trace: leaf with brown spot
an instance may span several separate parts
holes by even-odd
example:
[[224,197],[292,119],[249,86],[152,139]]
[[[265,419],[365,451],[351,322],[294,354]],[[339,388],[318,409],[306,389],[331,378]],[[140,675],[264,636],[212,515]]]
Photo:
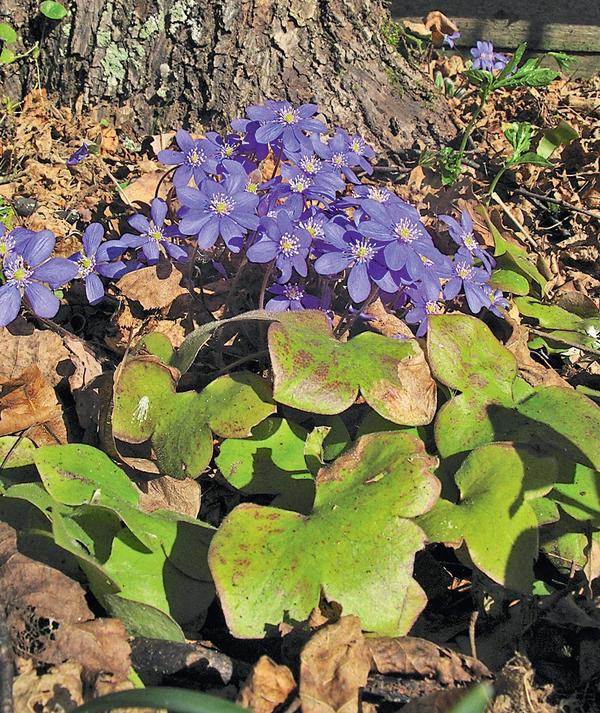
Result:
[[360,620],[353,616],[341,617],[339,622],[325,627],[317,632],[304,647],[300,656],[300,697],[304,713],[357,713],[359,709],[359,690],[366,685],[371,663],[371,655],[362,633]]

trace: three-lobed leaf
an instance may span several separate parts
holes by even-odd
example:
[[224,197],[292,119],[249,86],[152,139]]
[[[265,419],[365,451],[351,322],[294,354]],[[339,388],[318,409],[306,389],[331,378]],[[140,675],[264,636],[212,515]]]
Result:
[[227,516],[214,538],[209,551],[209,562],[229,629],[239,638],[257,638],[269,633],[283,621],[303,622],[318,604],[321,591],[328,600],[339,602],[345,614],[359,615],[364,629],[390,636],[406,633],[425,604],[426,596],[412,577],[414,555],[424,544],[424,533],[411,519],[431,508],[439,493],[439,482],[431,475],[436,460],[427,455],[421,441],[400,431],[367,435],[359,439],[354,447],[320,472],[317,478],[314,510],[307,516],[275,508],[249,504],[240,505]]

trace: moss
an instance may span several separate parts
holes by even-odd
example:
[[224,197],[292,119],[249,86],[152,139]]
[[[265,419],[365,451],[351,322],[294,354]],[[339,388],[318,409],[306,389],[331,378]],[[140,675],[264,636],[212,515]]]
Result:
[[162,11],[155,15],[150,16],[141,27],[138,34],[138,38],[141,40],[145,40],[154,34],[165,31],[165,17]]
[[111,41],[111,35],[110,31],[100,30],[97,34],[97,43],[99,47],[104,48],[108,47]]

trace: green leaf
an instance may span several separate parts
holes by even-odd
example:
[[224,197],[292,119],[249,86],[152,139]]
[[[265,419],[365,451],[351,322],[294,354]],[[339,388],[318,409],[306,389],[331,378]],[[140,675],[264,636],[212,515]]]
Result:
[[60,3],[53,0],[44,0],[40,5],[40,12],[46,17],[53,20],[62,20],[68,13],[67,9]]
[[527,43],[521,43],[514,52],[512,57],[501,72],[499,73],[494,82],[494,89],[497,86],[516,69],[524,54],[527,47]]
[[275,411],[266,382],[259,377],[247,372],[241,372],[217,378],[200,393],[192,391],[177,394],[175,373],[152,356],[138,356],[126,362],[115,385],[112,424],[114,437],[129,443],[141,443],[151,439],[160,473],[178,478],[198,477],[208,465],[212,456],[212,429],[222,437],[236,437],[250,435],[251,428]]
[[517,373],[517,364],[515,358],[493,335],[489,328],[479,318],[463,315],[432,315],[429,319],[429,325],[427,341],[428,359],[434,377],[450,388],[462,391],[476,390],[479,395],[492,396],[510,396],[512,392],[512,383]]
[[515,122],[503,124],[502,131],[514,150],[513,155],[517,157],[529,150],[531,144],[533,129],[532,125],[528,122]]
[[0,438],[0,493],[2,488],[16,483],[30,481],[36,479],[36,474],[33,457],[36,447],[34,443],[25,437],[15,436],[4,436]]
[[554,164],[541,156],[534,152],[528,152],[521,155],[515,160],[509,161],[510,165],[528,164],[541,166],[544,167],[552,167]]
[[170,365],[174,358],[175,352],[169,338],[159,332],[153,332],[141,338],[132,351],[132,355],[145,354],[150,354],[156,356],[163,364]]
[[195,691],[160,686],[142,689],[121,691],[93,699],[76,708],[72,709],[72,713],[102,713],[122,708],[167,709],[173,713],[239,713],[245,710],[228,701],[218,697]]
[[435,385],[416,339],[397,340],[368,332],[363,333],[344,343],[333,338],[328,321],[321,312],[290,313],[284,321],[273,323],[268,329],[269,348],[273,367],[275,400],[292,407],[317,414],[337,414],[350,407],[355,401],[359,391],[371,407],[388,420],[405,425],[420,425],[430,423],[435,410]]
[[272,501],[272,506],[304,512],[310,512],[314,498],[314,481],[305,461],[305,442],[308,435],[305,429],[282,418],[269,418],[252,430],[252,437],[247,439],[228,439],[222,442],[219,455],[215,461],[220,471],[227,481],[246,495],[266,494],[278,496]]
[[566,514],[575,519],[586,522],[590,522],[597,527],[600,523],[600,474],[597,470],[578,464],[573,464],[566,461],[562,465],[560,482],[556,484],[549,497],[563,509]]
[[506,76],[500,80],[496,80],[494,84],[494,88],[506,87],[508,88],[524,86],[537,87],[546,86],[559,77],[560,73],[551,69],[539,67],[539,59],[528,59],[512,76]]
[[565,121],[561,120],[557,127],[545,131],[537,147],[537,154],[547,160],[559,147],[567,144],[579,138],[578,132]]
[[464,76],[473,84],[476,86],[492,85],[494,78],[492,73],[485,70],[478,70],[468,69],[463,72],[463,76]]
[[493,687],[488,683],[480,683],[471,687],[465,694],[447,713],[485,713],[492,698],[493,692]]
[[559,68],[563,72],[568,71],[575,62],[576,65],[576,57],[567,54],[562,52],[552,51],[546,52],[546,56],[551,58],[555,60]]
[[0,53],[0,65],[5,64],[9,64],[13,62],[16,58],[15,53],[7,47],[3,47]]
[[507,292],[518,295],[528,295],[530,288],[528,280],[521,274],[513,270],[499,268],[501,269],[494,269],[489,282],[492,287]]
[[582,318],[575,314],[555,305],[544,304],[532,297],[515,298],[514,302],[522,315],[536,319],[541,327],[548,329],[569,330],[583,330],[583,322]]
[[317,479],[315,505],[309,516],[269,507],[247,504],[240,505],[227,516],[214,538],[209,551],[209,562],[229,629],[234,636],[241,638],[260,638],[283,621],[298,622],[305,621],[323,593],[328,600],[339,602],[345,614],[359,615],[364,629],[386,636],[402,635],[408,631],[426,602],[424,593],[412,577],[414,555],[424,544],[424,534],[410,519],[428,510],[438,496],[439,482],[430,474],[436,460],[427,455],[421,442],[401,432],[367,435],[330,466],[321,470]]
[[0,21],[0,40],[5,42],[8,44],[14,43],[17,39],[17,34],[11,25]]
[[456,543],[464,539],[473,563],[483,572],[495,581],[511,589],[530,593],[533,580],[533,563],[538,553],[538,519],[528,501],[544,495],[550,491],[559,475],[555,458],[541,456],[533,449],[506,443],[494,443],[480,447],[471,453],[456,474],[455,479],[461,494],[461,500],[457,506],[440,499],[431,512],[416,520],[426,532],[430,542],[443,542]]
[[544,294],[547,282],[535,266],[529,259],[525,250],[519,246],[506,240],[504,252],[497,261],[497,267],[511,269],[520,273],[526,277],[529,281],[537,284],[540,288],[541,294]]

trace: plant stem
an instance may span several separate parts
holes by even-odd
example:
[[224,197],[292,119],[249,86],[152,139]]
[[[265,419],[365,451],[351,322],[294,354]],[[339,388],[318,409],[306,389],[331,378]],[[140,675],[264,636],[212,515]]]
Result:
[[490,92],[490,87],[488,86],[482,89],[480,102],[464,132],[458,151],[459,156],[461,159],[465,151],[468,140],[475,127],[476,122],[479,117]]
[[488,192],[488,200],[487,198],[488,203],[492,196],[499,181],[504,174],[508,167],[508,165],[503,165],[500,169],[496,174],[489,187]]
[[115,186],[118,193],[122,199],[129,207],[134,208],[133,204],[124,192],[117,180],[110,170],[107,165],[104,161],[100,156],[96,154],[95,157],[98,164],[101,168],[105,174],[112,182]]
[[258,308],[260,310],[264,309],[264,302],[266,289],[268,280],[272,272],[274,265],[274,260],[269,266],[265,273],[262,283],[259,297]]

